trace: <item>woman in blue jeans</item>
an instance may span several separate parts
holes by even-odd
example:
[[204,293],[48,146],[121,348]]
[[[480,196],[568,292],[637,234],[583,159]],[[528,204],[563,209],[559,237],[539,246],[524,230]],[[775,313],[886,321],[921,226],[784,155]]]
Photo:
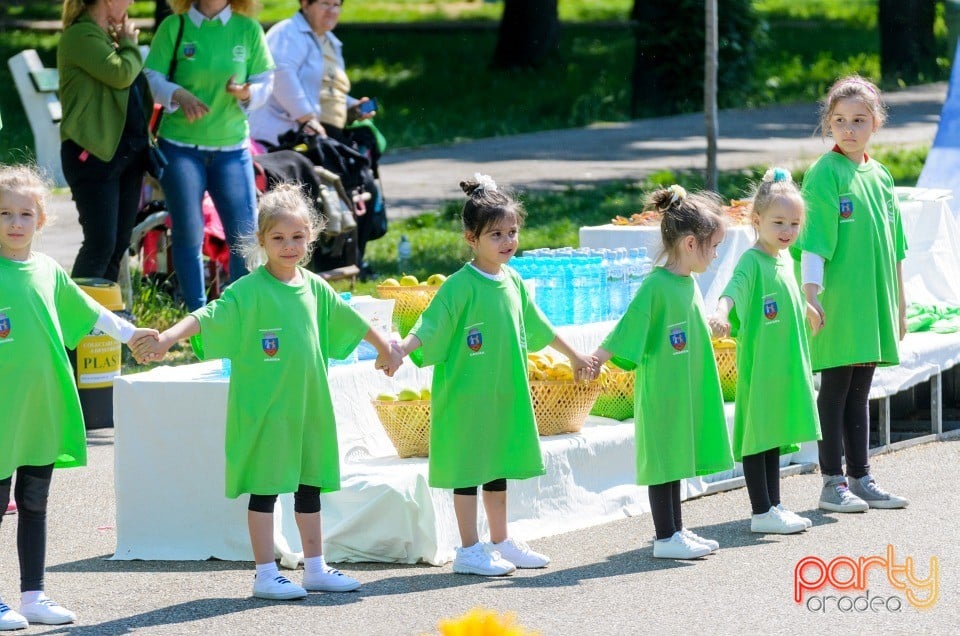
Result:
[[169,162],[161,180],[172,221],[172,255],[184,302],[191,312],[207,303],[202,256],[203,230],[202,197],[208,191],[221,219],[231,251],[229,265],[231,282],[247,272],[237,250],[243,237],[255,232],[256,200],[253,166],[249,151],[247,111],[264,102],[272,89],[273,63],[260,26],[251,16],[253,0],[170,0],[174,13],[159,26],[146,61],[146,73],[155,97],[167,109],[158,133],[161,148]]

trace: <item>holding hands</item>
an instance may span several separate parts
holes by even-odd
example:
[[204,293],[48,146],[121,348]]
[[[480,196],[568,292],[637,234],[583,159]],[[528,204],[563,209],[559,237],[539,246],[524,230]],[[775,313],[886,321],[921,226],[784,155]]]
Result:
[[136,328],[131,338],[127,344],[137,362],[141,364],[152,361],[151,359],[143,358],[137,352],[143,350],[148,350],[152,347],[152,343],[156,343],[159,338],[159,333],[156,329],[148,328]]
[[569,356],[570,363],[574,373],[575,380],[580,381],[587,381],[596,379],[599,376],[601,364],[596,356],[589,354],[584,354],[574,351],[574,355]]
[[384,372],[388,377],[392,377],[403,363],[404,355],[397,342],[391,341],[388,352],[380,352],[375,362],[375,368]]

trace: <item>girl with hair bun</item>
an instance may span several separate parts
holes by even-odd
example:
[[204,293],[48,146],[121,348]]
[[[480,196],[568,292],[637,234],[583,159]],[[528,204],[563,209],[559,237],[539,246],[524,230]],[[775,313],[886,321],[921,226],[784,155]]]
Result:
[[813,523],[791,512],[781,504],[779,484],[779,455],[796,452],[798,443],[820,439],[805,317],[819,318],[815,310],[807,305],[794,277],[791,258],[782,252],[795,242],[803,224],[805,213],[804,202],[788,170],[773,167],[766,172],[754,195],[753,220],[757,233],[757,243],[742,255],[719,300],[716,314],[709,320],[714,335],[719,337],[734,334],[738,340],[736,407],[732,445],[734,459],[741,462],[752,508],[751,532],[788,534],[801,532]]
[[[465,240],[475,254],[473,260],[448,278],[398,349],[420,366],[435,365],[431,396],[429,483],[432,487],[453,489],[454,505],[462,546],[456,550],[453,572],[493,577],[508,574],[519,568],[544,568],[551,559],[532,550],[528,545],[507,535],[507,479],[525,479],[545,474],[527,376],[527,354],[549,345],[568,357],[576,379],[594,377],[598,369],[595,359],[575,351],[559,336],[533,301],[516,271],[506,265],[518,249],[519,234],[525,215],[522,205],[501,189],[489,176],[477,174],[475,180],[460,182],[467,196],[462,213]],[[477,486],[481,484],[491,543],[480,542],[477,528]]]
[[661,231],[664,248],[665,264],[657,267],[645,278],[623,317],[594,354],[600,363],[609,361],[626,370],[636,369],[635,406],[637,484],[647,485],[655,532],[653,556],[657,558],[698,559],[718,549],[718,542],[701,537],[683,526],[681,511],[681,479],[727,470],[732,466],[720,385],[701,294],[691,274],[704,272],[715,258],[725,230],[717,198],[704,194],[688,194],[681,186],[676,185],[655,191],[649,198],[649,204],[662,212]]

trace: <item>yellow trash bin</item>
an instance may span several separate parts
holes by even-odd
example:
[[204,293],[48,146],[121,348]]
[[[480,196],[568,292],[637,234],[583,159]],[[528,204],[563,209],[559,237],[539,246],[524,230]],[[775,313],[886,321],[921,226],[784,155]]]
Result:
[[[71,359],[74,365],[78,390],[87,429],[113,427],[113,412],[112,399],[113,379],[120,375],[122,346],[120,342],[94,328],[78,345],[75,354]],[[74,281],[89,295],[108,310],[119,311],[124,309],[120,287],[117,283],[105,279],[93,278],[79,278]]]

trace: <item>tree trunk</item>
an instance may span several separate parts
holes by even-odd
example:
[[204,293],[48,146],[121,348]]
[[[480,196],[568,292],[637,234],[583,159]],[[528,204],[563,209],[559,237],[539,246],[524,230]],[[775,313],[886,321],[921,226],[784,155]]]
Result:
[[934,35],[935,0],[879,0],[878,20],[880,33],[881,68],[884,84],[893,85],[900,81],[915,83],[922,80],[929,80],[934,76],[936,69],[936,51]]
[[156,0],[155,4],[154,19],[154,33],[164,19],[173,13],[166,0]]
[[704,103],[707,149],[706,176],[706,190],[717,191],[718,173],[717,157],[718,131],[718,114],[717,91],[718,63],[718,25],[717,0],[705,0],[705,24]]
[[557,7],[557,0],[505,0],[504,9],[500,24],[498,38],[492,64],[496,68],[521,68],[538,66],[558,50],[560,26]]

